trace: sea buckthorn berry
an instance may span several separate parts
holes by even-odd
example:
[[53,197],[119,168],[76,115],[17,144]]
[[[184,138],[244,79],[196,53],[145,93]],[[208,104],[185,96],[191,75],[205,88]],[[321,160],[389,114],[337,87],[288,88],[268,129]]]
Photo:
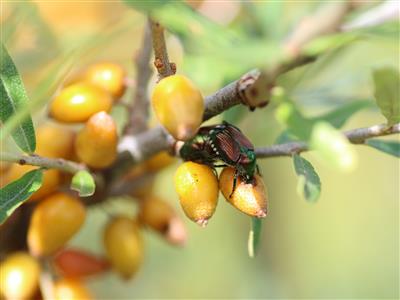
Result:
[[241,180],[239,175],[237,179],[236,187],[232,194],[235,169],[230,167],[225,167],[220,175],[219,182],[220,189],[227,201],[239,210],[244,213],[254,217],[265,217],[267,213],[267,199],[266,190],[262,178],[257,174],[254,175],[254,183],[247,183]]
[[98,112],[89,119],[83,129],[78,133],[75,144],[75,150],[77,155],[80,160],[89,166],[95,168],[103,168],[109,166],[115,160],[117,153],[117,145],[118,141],[117,130],[115,123],[110,115],[105,112]]
[[151,172],[156,172],[162,169],[167,167],[172,164],[177,160],[166,151],[163,151],[153,156],[145,162],[147,169]]
[[55,193],[41,201],[35,208],[31,217],[27,239],[30,252],[36,256],[44,256],[52,254],[64,245],[80,228],[83,224],[85,219],[85,208],[80,200],[64,193]]
[[74,249],[64,249],[59,252],[53,259],[53,264],[60,275],[64,277],[80,278],[100,274],[110,269],[109,261],[104,258],[95,256],[89,253],[82,250]]
[[177,215],[175,211],[171,205],[165,201],[153,195],[148,197],[147,197],[141,201],[139,211],[139,220],[143,225],[147,226],[155,231],[159,233],[169,242],[174,245],[184,245],[186,241],[187,236],[185,228],[182,221]]
[[119,65],[114,63],[105,62],[94,64],[88,67],[84,75],[84,80],[85,80],[105,90],[111,94],[116,101],[124,94],[126,88],[125,81],[126,73],[124,69]]
[[111,220],[107,225],[104,232],[104,242],[106,253],[114,270],[125,279],[129,279],[137,272],[141,265],[143,260],[143,253],[144,253],[142,236],[138,225],[135,221],[127,217],[120,216]]
[[61,158],[68,159],[72,157],[75,134],[73,131],[65,126],[61,126],[56,124],[47,123],[47,124],[40,126],[36,131],[36,153],[41,156],[53,158]]
[[206,226],[209,218],[212,216],[216,208],[218,199],[218,180],[212,169],[208,166],[188,161],[180,165],[175,174],[174,179],[175,188],[179,196],[180,203],[186,215],[192,220],[202,226]]
[[[32,194],[29,200],[35,201],[36,200],[40,200],[45,197],[49,195],[57,190],[61,182],[61,175],[59,171],[60,170],[51,169],[43,171],[43,179],[42,184],[39,190]],[[10,183],[20,178],[26,173],[30,171],[39,168],[36,166],[13,164],[4,177],[4,180],[6,184]]]
[[53,295],[55,300],[87,300],[94,299],[90,292],[79,280],[75,279],[68,278],[60,280],[54,284]]
[[113,100],[110,94],[102,89],[90,83],[81,82],[69,86],[61,90],[61,91],[52,102],[50,106],[50,115],[55,119],[62,122],[73,123],[85,122],[94,114],[101,111],[109,111],[111,108]]
[[196,133],[202,121],[204,108],[204,101],[200,92],[189,79],[181,75],[173,75],[162,79],[155,87],[152,96],[152,102],[153,108],[157,117],[160,122],[172,136],[179,140],[187,140],[193,137]]
[[38,262],[26,252],[16,252],[5,258],[5,259],[0,265],[0,298],[27,300],[32,299],[38,287],[40,272],[40,267]]

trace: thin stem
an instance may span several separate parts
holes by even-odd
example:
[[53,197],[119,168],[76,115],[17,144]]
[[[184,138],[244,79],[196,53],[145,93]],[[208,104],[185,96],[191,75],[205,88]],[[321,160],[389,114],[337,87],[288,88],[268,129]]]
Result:
[[164,29],[159,22],[151,20],[151,27],[153,46],[155,57],[154,65],[157,69],[159,75],[159,79],[175,74],[174,65],[170,63],[168,56],[164,34]]
[[143,131],[147,129],[147,121],[149,114],[149,101],[147,93],[147,88],[152,72],[149,64],[151,56],[152,40],[150,27],[151,25],[150,20],[145,26],[142,45],[135,59],[136,73],[136,89],[131,103],[128,108],[129,112],[129,120],[124,131],[129,135],[135,134]]
[[62,171],[74,174],[79,171],[86,170],[86,167],[82,164],[67,160],[59,158],[49,158],[43,157],[36,155],[27,155],[10,153],[4,152],[0,152],[0,161],[4,161],[8,162],[17,163],[23,165],[27,164],[28,165],[36,166],[41,167],[52,169],[58,169]]
[[[383,136],[395,134],[400,133],[400,122],[390,127],[384,124],[371,126],[372,127],[361,128],[350,130],[343,133],[348,139],[351,143],[356,144],[363,144],[366,140],[370,138]],[[256,148],[255,151],[258,158],[264,158],[282,156],[292,156],[293,154],[308,151],[310,150],[306,142],[300,141],[298,142],[293,142],[265,147]]]

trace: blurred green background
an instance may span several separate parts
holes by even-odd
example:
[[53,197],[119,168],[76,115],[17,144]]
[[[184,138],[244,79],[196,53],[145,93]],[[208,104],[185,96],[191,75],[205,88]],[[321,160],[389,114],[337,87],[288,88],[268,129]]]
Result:
[[[215,215],[204,230],[185,218],[189,236],[188,244],[182,249],[173,248],[151,232],[145,232],[146,259],[142,269],[132,281],[121,281],[114,273],[87,281],[98,299],[149,298],[352,298],[399,298],[399,160],[370,148],[357,146],[358,166],[352,173],[344,173],[330,168],[310,153],[304,155],[314,166],[322,181],[322,195],[316,204],[307,203],[296,192],[297,180],[291,158],[272,158],[259,161],[268,191],[270,211],[263,225],[262,240],[258,255],[254,260],[247,257],[247,239],[250,220],[221,199]],[[57,71],[53,79],[62,81],[66,74],[59,70],[61,65],[71,63],[73,72],[92,62],[108,60],[123,64],[134,78],[133,58],[140,45],[145,17],[119,2],[82,2],[52,1],[14,2],[2,1],[1,13],[2,39],[9,49],[26,85],[29,95],[37,94],[38,83],[51,72]],[[211,48],[207,41],[209,31],[205,30],[204,36],[192,36],[190,31],[198,23],[194,22],[182,29],[176,15],[166,9],[163,16],[177,36],[169,34],[167,40],[171,60],[177,64],[178,72],[187,74],[198,84],[205,96],[247,71],[258,58],[271,54],[266,60],[266,64],[274,59],[275,49],[300,19],[316,9],[323,1],[242,2],[236,1],[193,1],[192,5],[202,14],[215,22],[222,32],[214,31],[212,38],[221,39],[221,44]],[[380,27],[365,31],[360,38],[345,47],[327,54],[310,67],[303,68],[288,76],[288,83],[294,77],[297,84],[292,86],[290,95],[307,116],[312,116],[355,100],[368,100],[374,104],[371,71],[380,66],[399,67],[399,46],[398,23],[392,27]],[[271,145],[284,128],[276,121],[273,105],[252,113],[240,108],[233,108],[222,117],[235,122],[256,146]],[[107,217],[103,210],[135,212],[135,205],[127,199],[116,199],[97,207],[92,207],[84,228],[71,243],[102,254],[102,230]],[[175,165],[163,171],[157,177],[155,193],[169,201],[183,217],[172,182]],[[342,129],[349,129],[383,123],[384,119],[375,106],[357,113]],[[231,35],[251,42],[252,47],[225,53]],[[35,123],[39,124],[43,118],[44,109],[35,115]],[[370,2],[366,9],[380,2]],[[149,92],[155,83],[154,75]],[[130,99],[131,90],[126,96],[126,100]],[[220,116],[210,122],[222,120]]]

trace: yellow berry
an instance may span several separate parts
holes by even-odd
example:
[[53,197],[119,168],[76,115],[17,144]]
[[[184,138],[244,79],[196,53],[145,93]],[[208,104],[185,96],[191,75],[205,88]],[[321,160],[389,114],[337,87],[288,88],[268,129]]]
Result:
[[41,156],[53,158],[59,158],[70,159],[73,153],[73,146],[75,135],[73,131],[65,126],[47,123],[47,124],[41,126],[36,129],[36,153]]
[[212,169],[208,166],[192,162],[186,162],[180,165],[175,174],[174,179],[175,188],[179,196],[180,203],[186,215],[192,220],[202,226],[206,225],[209,219],[213,214],[216,208],[218,199],[218,180]]
[[27,239],[30,252],[36,256],[44,256],[52,254],[64,245],[74,234],[78,232],[84,222],[86,213],[85,208],[79,199],[75,198],[64,193],[56,193],[42,200],[35,208],[32,215],[29,226]]
[[148,170],[151,172],[156,172],[162,169],[167,167],[172,164],[177,160],[166,151],[163,151],[153,156],[145,162]]
[[265,217],[267,213],[267,200],[266,189],[262,179],[257,173],[254,177],[255,183],[246,183],[238,177],[237,180],[236,187],[232,194],[233,184],[235,169],[227,166],[220,174],[219,183],[220,189],[227,201],[240,211],[254,217]]
[[200,92],[189,79],[181,75],[173,75],[162,79],[155,87],[152,96],[152,102],[153,108],[157,117],[160,122],[172,136],[179,140],[187,140],[191,138],[196,134],[199,127],[202,122],[204,107],[204,101]]
[[25,252],[16,252],[5,258],[5,259],[0,265],[0,299],[18,299],[22,300],[27,299],[27,300],[32,299],[38,287],[40,271],[39,263],[31,256]]
[[53,292],[54,300],[87,300],[94,299],[89,291],[80,281],[76,279],[69,278],[67,279],[62,279],[55,283]]
[[126,217],[121,216],[113,219],[106,226],[104,233],[104,242],[106,253],[114,270],[125,279],[129,279],[137,272],[141,265],[143,260],[143,241],[139,227],[135,221]]
[[98,112],[89,119],[83,129],[78,133],[75,145],[75,150],[77,155],[80,160],[89,166],[95,168],[104,168],[112,164],[116,157],[117,153],[117,144],[118,142],[117,129],[112,117],[105,112]]
[[182,222],[171,205],[167,202],[160,198],[153,195],[147,197],[140,202],[139,221],[144,225],[152,229],[162,235],[166,240],[172,244],[177,245],[183,245],[186,241],[186,231]]
[[116,101],[122,96],[124,92],[126,87],[125,82],[126,73],[124,69],[120,65],[112,63],[106,62],[101,63],[97,63],[90,66],[86,71],[84,75],[84,79],[89,82],[105,90],[111,94]]
[[94,114],[101,111],[109,111],[111,108],[113,100],[110,94],[102,89],[92,84],[83,82],[81,83],[76,83],[62,89],[50,105],[50,115],[55,119],[62,122],[73,123],[85,122]]

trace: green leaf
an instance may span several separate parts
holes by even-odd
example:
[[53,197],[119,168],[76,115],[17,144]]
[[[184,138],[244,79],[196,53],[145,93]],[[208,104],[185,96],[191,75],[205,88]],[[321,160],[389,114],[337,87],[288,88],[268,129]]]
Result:
[[[0,67],[0,118],[3,124],[20,110],[27,106],[28,106],[28,98],[23,83],[13,62],[6,49],[3,44],[1,44]],[[11,133],[14,140],[21,150],[28,153],[32,153],[35,151],[36,145],[35,133],[31,117],[29,115],[21,121]]]
[[315,124],[312,131],[310,142],[310,146],[312,150],[316,150],[319,157],[323,162],[337,169],[344,171],[352,171],[355,167],[357,163],[357,156],[355,150],[348,140],[343,134],[328,123],[323,121],[320,121]]
[[249,257],[254,258],[257,252],[260,240],[261,231],[262,225],[262,221],[260,218],[252,217],[251,220],[251,229],[249,233],[248,244],[248,251]]
[[370,139],[365,142],[367,145],[386,153],[387,153],[396,157],[400,158],[400,142],[398,141],[390,141],[374,139]]
[[[123,0],[124,3],[129,6],[135,9],[146,12],[150,12],[155,9],[158,9],[169,2],[173,2],[170,0],[149,0],[151,1],[144,0]],[[177,0],[174,1],[177,2]]]
[[92,176],[89,172],[88,172],[84,170],[77,172],[73,177],[71,183],[71,189],[77,191],[78,191],[80,197],[87,197],[93,195],[95,191],[95,182]]
[[283,124],[287,126],[288,134],[296,137],[302,140],[308,140],[310,136],[313,126],[313,121],[303,116],[302,114],[292,102],[287,101],[279,105],[275,113],[277,120]]
[[290,142],[297,140],[294,136],[289,133],[288,130],[285,130],[281,132],[277,138],[276,138],[274,143],[277,144],[282,144]]
[[367,101],[355,101],[350,103],[349,103],[340,107],[321,116],[319,116],[315,118],[312,119],[315,121],[325,121],[329,123],[336,128],[340,128],[345,124],[347,120],[360,110],[368,107],[371,106],[371,102]]
[[25,201],[36,191],[41,187],[42,181],[42,169],[36,169],[29,172],[24,175],[19,179],[7,185],[0,190],[0,224],[2,224],[14,211],[17,208]]
[[315,171],[311,163],[297,154],[296,153],[293,157],[294,166],[296,174],[299,176],[298,187],[298,192],[306,201],[311,202],[316,202],[320,196],[321,188],[321,184],[320,179],[318,175]]
[[312,56],[316,56],[324,53],[347,45],[354,41],[358,38],[356,34],[352,33],[337,33],[339,34],[326,35],[313,40],[305,45],[303,50],[303,54]]
[[390,68],[381,68],[373,71],[373,77],[375,88],[374,94],[378,105],[382,113],[386,118],[389,125],[400,122],[400,91],[400,75],[398,71],[394,69]]

